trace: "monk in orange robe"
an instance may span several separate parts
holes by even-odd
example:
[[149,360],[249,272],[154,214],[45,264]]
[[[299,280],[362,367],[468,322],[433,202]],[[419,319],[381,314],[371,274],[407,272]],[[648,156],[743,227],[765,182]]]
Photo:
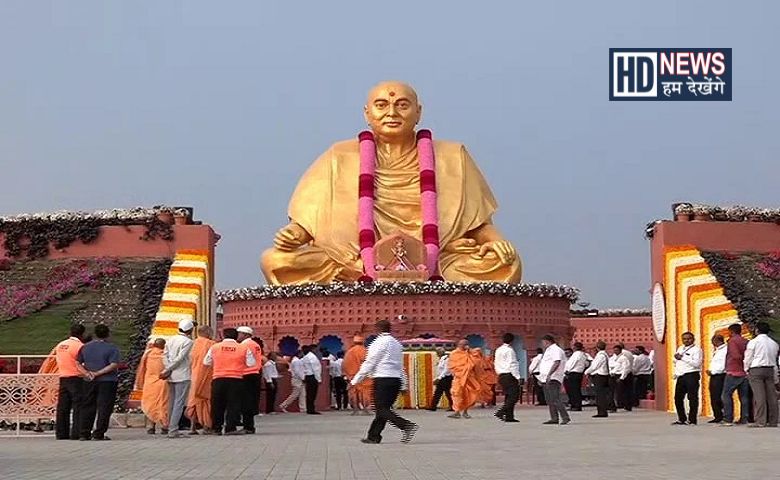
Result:
[[494,404],[495,392],[495,386],[497,383],[497,375],[495,371],[493,360],[491,356],[485,356],[480,348],[476,348],[471,351],[478,358],[482,365],[482,374],[480,380],[483,385],[483,389],[479,401],[483,407]]
[[160,377],[165,368],[163,361],[165,342],[161,337],[154,341],[152,346],[146,350],[139,364],[136,377],[136,387],[142,390],[141,409],[152,424],[148,430],[149,434],[154,434],[156,425],[160,425],[164,434],[168,428],[169,420],[168,408],[169,402],[168,384],[166,380]]
[[211,347],[216,342],[212,339],[213,333],[209,326],[204,325],[198,328],[198,335],[194,342],[190,355],[192,375],[191,382],[185,415],[191,420],[192,428],[191,432],[197,433],[196,424],[202,425],[205,434],[211,433],[212,424],[211,411],[211,397],[212,367],[203,364],[203,360]]
[[[38,374],[45,374],[54,375],[58,373],[58,368],[56,360],[56,346],[55,346],[44,361],[39,369]],[[40,406],[52,406],[56,405],[58,397],[58,389],[55,387],[51,388],[44,388],[43,393],[39,394],[40,402]],[[43,420],[38,418],[35,432],[42,432],[43,430],[41,426]],[[30,399],[29,402],[35,402],[35,400]]]
[[454,412],[448,417],[453,418],[472,418],[467,411],[481,399],[487,384],[483,380],[484,373],[482,362],[478,355],[471,351],[467,340],[463,339],[458,342],[457,348],[449,354],[448,366],[453,375],[453,381],[451,391]]
[[58,372],[56,360],[56,346],[55,346],[44,361],[39,369],[38,374],[54,374]]
[[[367,354],[367,350],[364,344],[364,338],[356,335],[353,339],[353,346],[348,350],[344,356],[342,364],[342,373],[346,378],[349,386],[351,380],[358,372]],[[373,391],[373,379],[367,378],[355,386],[350,386],[348,392],[349,401],[353,410],[351,415],[357,415],[361,410],[366,414],[370,414],[369,409],[372,403]]]

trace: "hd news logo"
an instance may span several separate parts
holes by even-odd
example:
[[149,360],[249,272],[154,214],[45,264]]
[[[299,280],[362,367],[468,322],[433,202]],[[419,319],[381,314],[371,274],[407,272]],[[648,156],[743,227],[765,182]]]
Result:
[[609,95],[610,101],[640,100],[649,101],[732,101],[732,48],[710,49],[658,49],[638,48],[628,49],[610,48],[609,53],[610,90]]

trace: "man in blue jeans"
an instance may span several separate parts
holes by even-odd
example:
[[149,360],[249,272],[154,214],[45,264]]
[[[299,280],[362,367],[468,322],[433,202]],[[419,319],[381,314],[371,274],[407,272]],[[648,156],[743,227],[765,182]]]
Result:
[[734,409],[733,394],[737,390],[741,407],[739,424],[748,424],[751,401],[750,396],[750,389],[747,375],[744,369],[744,357],[748,342],[742,335],[742,324],[733,324],[728,327],[729,339],[726,352],[726,375],[722,394],[723,410],[723,426],[730,426],[734,425]]
[[[83,346],[79,352],[77,359],[86,374],[81,415],[80,440],[111,440],[106,434],[116,398],[118,381],[117,369],[121,359],[119,350],[116,345],[107,341],[110,334],[109,326],[102,324],[97,324],[94,329],[95,339]],[[95,427],[92,431],[93,423]]]

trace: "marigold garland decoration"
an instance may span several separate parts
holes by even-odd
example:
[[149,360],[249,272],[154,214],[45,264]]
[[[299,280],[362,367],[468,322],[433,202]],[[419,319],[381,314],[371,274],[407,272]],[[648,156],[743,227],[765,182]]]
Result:
[[[690,246],[668,247],[664,253],[664,279],[666,296],[667,330],[665,354],[667,362],[666,394],[668,411],[674,411],[674,399],[673,356],[680,341],[680,335],[688,330],[694,334],[697,345],[701,346],[704,352],[703,370],[706,370],[712,358],[713,349],[709,339],[716,333],[720,332],[730,324],[740,322],[738,312],[726,296],[722,287],[697,248]],[[711,415],[711,407],[708,395],[701,393],[709,391],[709,379],[707,375],[702,375],[702,386],[700,390],[700,405],[704,415]]]

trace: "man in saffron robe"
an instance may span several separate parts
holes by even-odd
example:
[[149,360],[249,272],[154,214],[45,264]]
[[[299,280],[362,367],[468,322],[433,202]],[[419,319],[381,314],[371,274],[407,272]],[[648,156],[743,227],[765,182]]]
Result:
[[467,339],[461,339],[458,343],[456,349],[450,353],[448,366],[454,377],[451,391],[454,412],[448,417],[453,418],[471,418],[468,410],[476,404],[484,394],[486,385],[482,379],[484,373],[481,359],[469,349],[469,345]]
[[[274,239],[274,247],[263,253],[261,264],[263,273],[270,284],[329,283],[335,280],[354,281],[364,273],[359,248],[358,208],[360,167],[359,141],[355,139],[336,143],[315,161],[301,179],[289,203],[288,214],[291,222],[279,230]],[[484,177],[464,146],[460,143],[436,140],[434,144],[439,243],[442,247],[438,264],[441,275],[448,281],[520,281],[521,265],[515,249],[501,234],[493,224],[492,218],[497,209],[497,203]],[[376,141],[375,191],[373,212],[377,241],[400,231],[422,241],[423,215],[420,188],[420,169],[415,128],[421,117],[422,109],[416,92],[408,85],[397,82],[382,82],[369,92],[364,114]]]
[[[37,374],[45,374],[54,375],[58,374],[56,355],[57,348],[55,346],[41,365]],[[57,389],[53,388],[45,388],[43,392],[36,396],[40,399],[39,406],[54,406],[57,402]],[[36,423],[35,432],[43,432],[42,425],[43,419],[38,419]],[[28,402],[34,402],[37,400],[29,399]]]
[[498,380],[495,370],[492,357],[484,355],[480,348],[476,348],[472,350],[480,361],[482,366],[482,375],[480,379],[484,387],[479,401],[484,408],[488,405],[495,405],[495,386]]
[[39,369],[38,374],[54,374],[58,373],[58,370],[56,360],[56,354],[57,350],[56,346],[55,346],[44,361]]
[[159,377],[165,368],[163,361],[165,342],[163,338],[158,338],[144,354],[139,364],[136,378],[136,388],[142,390],[141,409],[152,424],[147,433],[154,434],[156,425],[160,426],[163,434],[167,434],[169,422],[169,399],[168,384],[166,380]]
[[[347,380],[348,385],[351,380],[358,372],[367,354],[367,350],[364,344],[364,338],[358,335],[353,338],[353,346],[348,350],[344,356],[342,364],[342,373]],[[348,398],[352,409],[352,415],[357,415],[361,410],[366,414],[370,414],[369,409],[372,402],[372,398],[373,382],[371,378],[367,378],[357,385],[349,387],[348,394]]]
[[203,427],[204,433],[209,434],[212,428],[211,407],[212,366],[202,363],[211,346],[216,342],[212,338],[213,334],[212,329],[206,325],[198,327],[197,337],[194,342],[191,354],[192,379],[185,414],[191,421],[191,433],[197,433],[197,424]]

